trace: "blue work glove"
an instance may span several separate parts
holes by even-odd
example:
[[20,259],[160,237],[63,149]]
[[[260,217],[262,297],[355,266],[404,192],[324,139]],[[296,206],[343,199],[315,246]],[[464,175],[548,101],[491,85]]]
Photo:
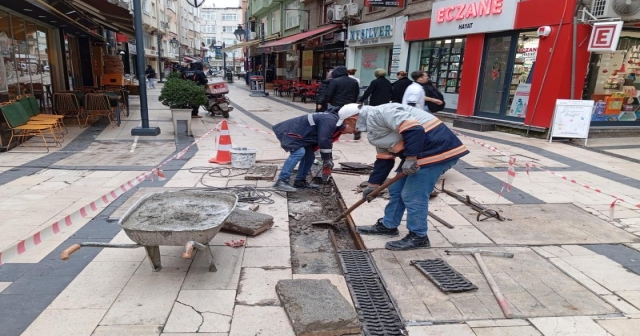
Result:
[[411,175],[416,173],[420,170],[420,166],[418,164],[416,159],[405,159],[405,160],[402,166],[402,171],[407,175]]

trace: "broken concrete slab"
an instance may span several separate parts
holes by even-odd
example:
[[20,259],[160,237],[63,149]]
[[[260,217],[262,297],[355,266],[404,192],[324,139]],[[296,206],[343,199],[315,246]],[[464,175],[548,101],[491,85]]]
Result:
[[326,336],[356,334],[360,333],[360,325],[356,312],[335,286],[328,280],[294,279],[296,280],[279,280],[276,286],[276,290],[297,336]]
[[270,181],[274,179],[277,171],[277,165],[255,165],[249,169],[245,175],[245,180],[268,180]]
[[259,208],[259,204],[248,203],[244,203],[238,202],[235,209],[240,210],[253,211],[257,211]]
[[274,223],[274,217],[272,216],[253,211],[235,209],[223,224],[223,230],[227,230],[240,233],[251,236],[255,236],[271,228]]

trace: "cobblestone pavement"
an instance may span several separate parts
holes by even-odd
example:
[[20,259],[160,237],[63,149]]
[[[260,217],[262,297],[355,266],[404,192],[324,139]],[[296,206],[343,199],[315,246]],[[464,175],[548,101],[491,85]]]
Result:
[[[640,143],[635,139],[597,139],[589,149],[502,133],[459,130],[471,153],[445,175],[446,188],[500,211],[509,221],[476,221],[475,212],[443,193],[430,202],[430,210],[454,225],[453,230],[429,219],[431,249],[407,252],[392,252],[384,249],[385,238],[362,236],[411,335],[636,335],[640,324],[640,210],[630,204],[640,204],[640,175],[637,160]],[[238,185],[271,186],[272,181],[246,181],[243,176],[221,177],[207,161],[216,154],[217,138],[209,135],[163,167],[166,179],[147,179],[108,204],[98,202],[89,214],[73,218],[73,225],[60,227],[59,233],[41,238],[37,247],[26,242],[22,255],[4,261],[0,269],[0,335],[27,335],[294,335],[274,289],[279,279],[313,278],[328,279],[348,297],[345,279],[341,274],[295,274],[292,270],[287,199],[276,193],[271,195],[272,204],[261,204],[258,211],[274,216],[274,227],[254,238],[223,232],[210,242],[218,271],[210,274],[205,254],[199,252],[193,260],[181,258],[182,247],[161,247],[163,270],[152,272],[144,250],[83,248],[67,261],[58,260],[61,250],[75,243],[86,241],[124,243],[131,242],[116,222],[133,202],[149,192],[209,186],[220,188]],[[4,211],[0,231],[0,251],[6,250],[125,184],[190,145],[223,119],[209,116],[192,121],[193,138],[175,134],[169,110],[157,102],[160,89],[149,90],[150,125],[161,127],[162,135],[151,139],[130,136],[130,130],[139,124],[139,103],[133,97],[131,114],[117,129],[100,123],[85,129],[72,125],[63,147],[48,154],[7,152],[0,154],[0,210]],[[244,83],[235,83],[229,95],[235,107],[228,122],[234,146],[256,148],[258,159],[277,163],[286,157],[277,140],[267,132],[278,121],[312,112],[312,103],[291,102],[291,97],[250,98]],[[441,257],[479,287],[477,291],[459,294],[442,294],[409,260]],[[516,318],[505,319],[473,257],[445,255],[444,250],[467,247],[514,252],[514,259],[484,257]],[[335,143],[336,162],[373,163],[376,151],[365,141],[357,143]],[[377,199],[358,208],[352,215],[356,225],[370,225],[381,216],[386,200]],[[347,206],[353,204],[361,196],[354,190],[367,176],[333,175]],[[474,143],[472,139],[494,145],[517,158],[512,191],[499,195],[507,175],[508,159]],[[572,183],[572,179],[624,199],[610,211],[613,198]],[[246,239],[246,246],[234,248],[224,245],[232,239]],[[527,161],[547,169],[525,171]]]

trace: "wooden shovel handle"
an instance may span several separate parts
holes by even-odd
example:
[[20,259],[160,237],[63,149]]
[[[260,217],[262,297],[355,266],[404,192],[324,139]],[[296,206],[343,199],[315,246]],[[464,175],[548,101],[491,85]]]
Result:
[[401,172],[394,177],[388,180],[381,185],[373,191],[365,199],[364,197],[359,200],[350,207],[338,217],[333,221],[334,223],[339,221],[345,217],[365,202],[366,202],[368,197],[374,197],[394,183],[406,176],[407,175]]
[[68,260],[73,253],[77,251],[81,248],[81,245],[79,244],[75,244],[62,251],[60,256],[61,260]]

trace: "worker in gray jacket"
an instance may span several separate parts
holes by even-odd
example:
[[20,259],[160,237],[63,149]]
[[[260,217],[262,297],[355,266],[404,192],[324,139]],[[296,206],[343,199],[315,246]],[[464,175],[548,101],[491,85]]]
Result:
[[364,106],[357,104],[347,104],[340,110],[340,114],[348,115],[358,113],[356,129],[367,133],[368,142],[377,148],[376,160],[368,181],[369,185],[363,192],[363,197],[370,200],[369,194],[383,183],[394,168],[397,156],[401,159],[400,165],[396,172],[407,174],[389,187],[390,199],[384,210],[384,217],[377,220],[374,225],[357,227],[360,234],[399,236],[398,228],[405,212],[407,213],[407,226],[409,234],[400,240],[387,242],[386,248],[392,250],[405,250],[431,247],[427,234],[427,220],[429,196],[440,176],[457,163],[459,158],[469,153],[466,147],[450,129],[435,116],[418,108],[394,103],[377,106]]

